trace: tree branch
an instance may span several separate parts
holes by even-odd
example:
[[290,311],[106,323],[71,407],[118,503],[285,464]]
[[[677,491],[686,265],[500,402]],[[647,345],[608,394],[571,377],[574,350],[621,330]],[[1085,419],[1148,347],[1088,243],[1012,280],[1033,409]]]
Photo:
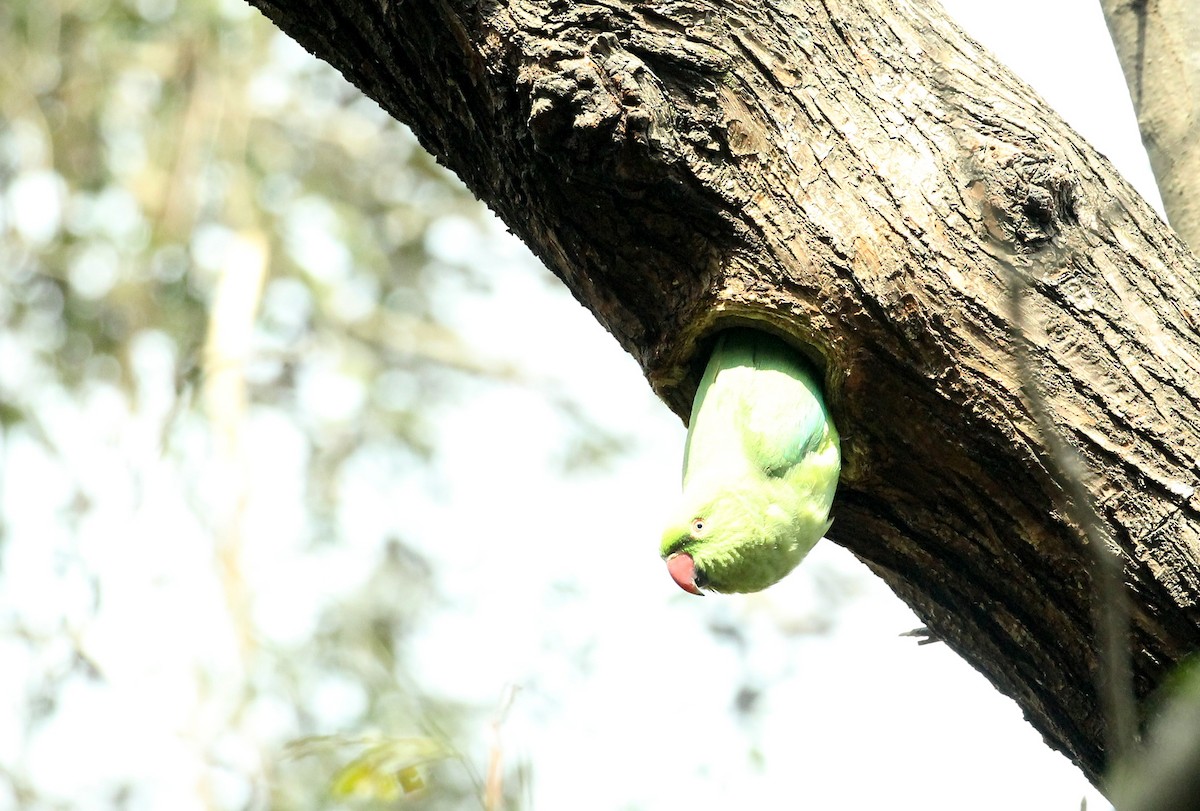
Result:
[[1144,143],[1172,226],[1192,246],[1200,246],[1200,206],[1194,189],[1200,174],[1200,135],[1195,124],[1200,118],[1200,17],[1192,0],[1101,0],[1102,9],[1129,88]]
[[1200,530],[1196,461],[1200,456],[1200,265],[1115,171],[1021,83],[928,3],[915,0],[826,0],[810,3],[673,0],[667,3],[462,0],[254,0],[276,23],[412,127],[422,142],[486,201],[636,358],[664,402],[686,418],[712,332],[747,321],[791,340],[819,365],[843,443],[844,470],[832,534],[886,580],[937,634],[1016,701],[1043,735],[1097,781],[1105,765],[1104,722],[1094,685],[1100,666],[1091,610],[1091,560],[1070,517],[1058,509],[1062,490],[1052,474],[1014,355],[1006,268],[1019,259],[1030,280],[1025,306],[1032,369],[1050,421],[1080,457],[1088,493],[1111,531],[1130,596],[1134,691],[1145,697],[1183,655],[1200,646]]

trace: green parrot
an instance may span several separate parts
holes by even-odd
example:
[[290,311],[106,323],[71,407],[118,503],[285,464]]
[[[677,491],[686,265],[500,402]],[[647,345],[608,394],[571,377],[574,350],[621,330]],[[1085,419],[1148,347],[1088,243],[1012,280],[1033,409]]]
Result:
[[683,590],[699,595],[702,589],[725,593],[758,591],[770,586],[794,569],[830,526],[829,513],[840,471],[839,439],[811,367],[792,347],[765,332],[736,328],[719,334],[695,397],[685,446],[682,499],[662,537],[661,552],[672,578]]

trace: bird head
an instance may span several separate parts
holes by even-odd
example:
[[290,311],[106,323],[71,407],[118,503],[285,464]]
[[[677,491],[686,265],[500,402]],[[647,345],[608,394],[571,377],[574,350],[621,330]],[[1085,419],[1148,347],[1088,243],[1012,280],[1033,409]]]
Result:
[[684,507],[686,518],[671,522],[664,534],[660,550],[672,579],[685,591],[699,595],[705,590],[723,593],[753,592],[767,588],[792,571],[820,536],[821,531],[806,533],[787,509],[756,492],[762,487],[742,491],[726,488],[716,497],[694,501]]

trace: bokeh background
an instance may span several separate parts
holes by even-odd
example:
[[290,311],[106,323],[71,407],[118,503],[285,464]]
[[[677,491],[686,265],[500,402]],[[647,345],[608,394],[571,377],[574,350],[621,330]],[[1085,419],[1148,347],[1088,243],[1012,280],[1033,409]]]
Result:
[[[684,427],[653,397],[634,363],[505,228],[374,104],[236,0],[7,0],[0,8],[0,809],[417,809],[1040,808],[1106,807],[1067,760],[1047,749],[1012,704],[947,649],[900,635],[921,623],[858,562],[826,541],[795,575],[760,596],[695,598],[674,588],[656,555],[660,520],[677,492]],[[946,5],[1153,198],[1123,82],[1094,1],[956,3]]]

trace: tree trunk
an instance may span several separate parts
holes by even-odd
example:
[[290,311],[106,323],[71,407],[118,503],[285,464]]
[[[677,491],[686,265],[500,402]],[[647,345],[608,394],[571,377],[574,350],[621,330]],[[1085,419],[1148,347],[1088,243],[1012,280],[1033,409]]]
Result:
[[1176,231],[1192,246],[1200,246],[1200,204],[1194,186],[1200,177],[1200,132],[1195,125],[1200,117],[1200,14],[1193,0],[1101,0],[1102,9],[1127,82],[1145,147],[1162,196],[1167,216]]
[[1091,491],[1119,549],[1134,604],[1131,647],[1138,695],[1146,696],[1180,658],[1200,646],[1200,545],[1196,488],[1200,443],[1200,270],[1195,259],[1112,168],[1021,83],[928,3],[917,0],[562,2],[558,0],[252,0],[281,27],[412,127],[424,145],[486,201],[639,361],[657,394],[686,419],[710,335],[720,328],[749,322],[787,337],[819,363],[842,439],[845,464],[830,537],[862,558],[948,643],[1021,706],[1030,722],[1096,781],[1105,766],[1088,551],[1065,515],[1013,357],[1007,280],[1016,271],[1029,281],[1023,304],[1048,415],[1084,459]]

